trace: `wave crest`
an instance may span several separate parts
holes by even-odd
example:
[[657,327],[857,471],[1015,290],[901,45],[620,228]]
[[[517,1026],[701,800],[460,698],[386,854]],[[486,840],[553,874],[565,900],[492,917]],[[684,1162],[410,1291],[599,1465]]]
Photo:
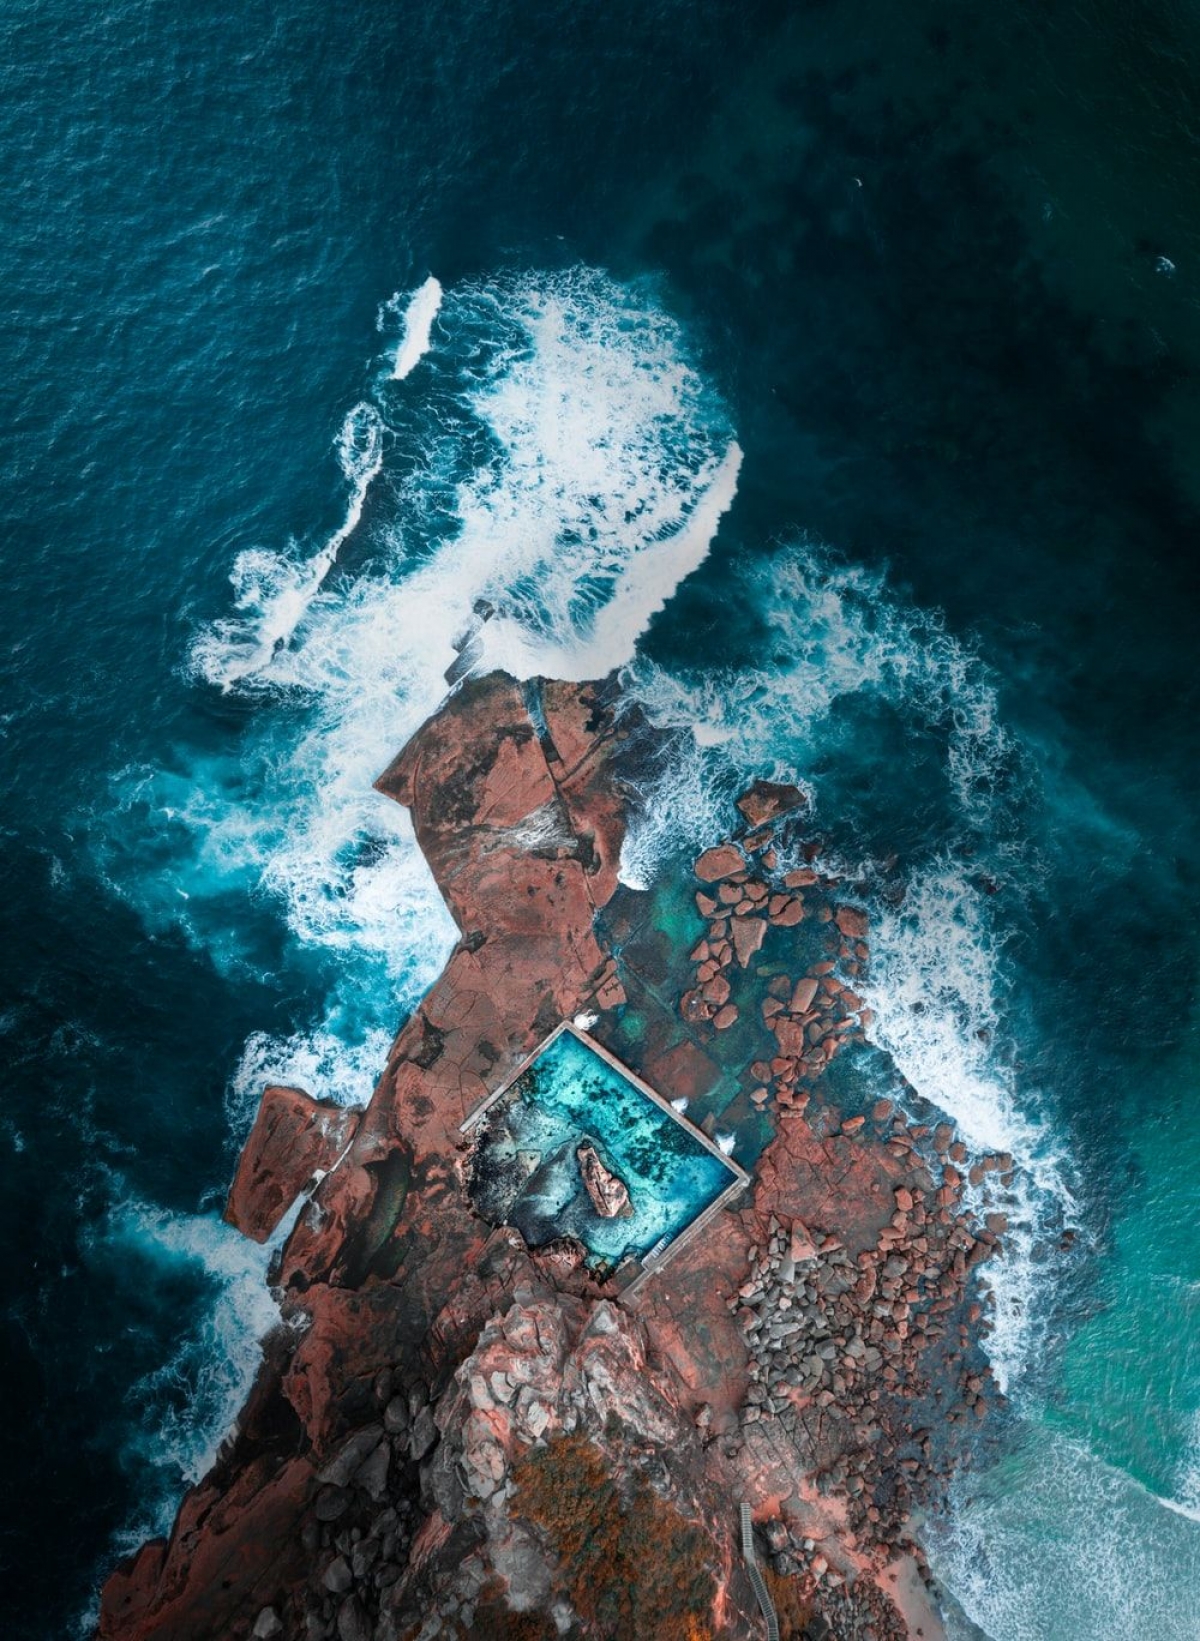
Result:
[[[1004,1203],[1011,1223],[1004,1256],[989,1273],[996,1299],[989,1351],[1000,1384],[1011,1388],[1030,1359],[1038,1332],[1034,1248],[1071,1202],[1053,1137],[1025,1112],[1032,1092],[1017,1089],[1001,1045],[1008,984],[1004,933],[989,891],[1002,874],[1017,900],[1039,870],[1026,841],[1021,807],[1029,795],[1030,770],[1002,722],[994,681],[972,650],[948,633],[940,614],[915,607],[891,590],[883,572],[845,564],[815,542],[800,539],[743,578],[746,626],[757,625],[753,660],[738,668],[674,669],[639,656],[624,674],[628,691],[656,725],[675,731],[652,795],[640,808],[622,853],[622,877],[634,886],[650,883],[667,858],[705,846],[728,829],[731,799],[755,776],[799,782],[811,795],[817,821],[832,816],[825,864],[859,885],[873,915],[869,974],[854,983],[876,1014],[870,1034],[916,1095],[954,1120],[964,1139],[976,1149],[1012,1152],[1020,1180]],[[903,865],[886,858],[908,845]]]

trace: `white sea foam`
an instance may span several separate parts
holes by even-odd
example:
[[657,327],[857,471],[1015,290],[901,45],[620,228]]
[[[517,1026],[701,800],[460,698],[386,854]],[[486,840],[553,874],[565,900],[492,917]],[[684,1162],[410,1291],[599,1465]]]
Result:
[[199,635],[192,651],[195,669],[224,691],[263,672],[294,634],[326,580],[342,546],[359,525],[368,491],[383,462],[383,424],[375,406],[364,400],[348,411],[335,443],[343,475],[351,487],[342,523],[309,559],[249,548],[238,556],[231,574],[237,614],[219,619],[212,628]]
[[[657,724],[680,731],[624,843],[621,866],[626,883],[647,885],[671,853],[701,847],[728,829],[732,798],[755,774],[804,782],[824,759],[843,769],[856,753],[844,725],[855,702],[869,709],[869,720],[886,711],[939,753],[931,768],[935,802],[953,814],[950,843],[988,848],[1014,870],[1022,865],[1007,794],[1019,774],[1019,758],[1001,723],[993,682],[970,650],[948,634],[938,614],[915,608],[891,591],[882,573],[842,564],[813,542],[800,541],[745,577],[748,610],[767,626],[758,661],[744,668],[673,672],[639,658],[625,672],[627,687]],[[976,856],[973,871],[950,852],[909,866],[902,900],[872,899],[871,967],[857,986],[876,1014],[870,1034],[921,1097],[950,1116],[972,1148],[1013,1153],[1019,1180],[1002,1205],[1011,1222],[1003,1256],[987,1267],[996,1300],[989,1353],[1001,1385],[1014,1387],[1039,1335],[1033,1252],[1048,1219],[1070,1206],[1063,1165],[1050,1136],[1027,1115],[996,1044],[1003,1039],[1004,951]],[[873,863],[843,859],[846,876],[869,874]],[[808,788],[819,810],[823,783],[815,779]],[[864,778],[878,779],[878,767],[868,762]]]
[[133,1386],[128,1400],[137,1411],[138,1429],[131,1458],[157,1471],[162,1491],[148,1489],[143,1501],[148,1514],[129,1526],[124,1536],[130,1549],[150,1531],[166,1531],[175,1508],[175,1489],[198,1481],[212,1465],[222,1441],[232,1430],[261,1364],[261,1340],[280,1320],[277,1304],[266,1282],[267,1265],[285,1227],[262,1248],[212,1214],[174,1212],[130,1198],[113,1209],[91,1253],[101,1271],[112,1257],[153,1283],[188,1274],[199,1278],[206,1292],[193,1321],[168,1360]]
[[722,517],[733,503],[742,457],[740,446],[731,442],[705,491],[685,521],[628,559],[620,568],[608,598],[595,615],[588,633],[569,642],[532,642],[523,628],[511,618],[486,625],[481,643],[481,665],[499,667],[521,676],[539,675],[577,681],[604,676],[633,658],[639,638],[673,595],[679,584],[707,558]]
[[[231,930],[225,896],[256,894],[279,906],[298,949],[337,956],[326,1016],[295,1038],[252,1038],[230,1096],[240,1124],[250,1119],[257,1080],[274,1076],[345,1100],[369,1097],[388,1035],[441,969],[456,934],[402,810],[370,789],[382,766],[444,698],[448,670],[505,664],[522,675],[545,670],[579,678],[628,661],[647,622],[705,556],[735,489],[740,455],[721,404],[689,361],[683,334],[648,291],[622,287],[596,271],[514,277],[442,293],[437,346],[402,395],[382,395],[394,437],[365,401],[345,421],[338,459],[352,492],[342,528],[316,553],[244,551],[233,566],[234,611],[198,633],[192,659],[200,678],[251,697],[256,709],[234,754],[167,771],[128,771],[122,783],[123,820],[171,840],[169,863],[134,850],[111,863],[110,876],[142,899],[157,921],[176,923],[220,962],[262,963]],[[383,511],[372,533],[371,567],[331,580],[327,572],[360,516],[367,487],[386,461],[391,518]]]
[[801,781],[829,746],[833,716],[839,707],[856,698],[893,706],[937,730],[944,744],[944,770],[965,826],[987,819],[1013,750],[998,717],[994,690],[972,653],[947,633],[938,614],[912,607],[889,591],[883,573],[840,563],[819,545],[802,539],[765,563],[750,568],[743,578],[745,612],[766,624],[766,635],[757,647],[766,660],[737,669],[712,665],[686,673],[638,658],[626,672],[626,685],[657,724],[682,731],[698,752],[678,754],[653,807],[629,836],[622,865],[643,880],[666,849],[701,843],[727,825],[727,806],[736,784],[757,774]]
[[[1017,1172],[1014,1185],[992,1204],[1005,1210],[1009,1223],[1000,1257],[987,1264],[986,1275],[994,1296],[988,1352],[1000,1388],[1011,1392],[1031,1357],[1046,1310],[1033,1304],[1039,1280],[1036,1249],[1044,1234],[1048,1213],[1068,1211],[1073,1202],[1064,1177],[1067,1164],[1051,1131],[1038,1125],[1022,1110],[1010,1074],[993,1049],[1002,1028],[1002,954],[985,895],[963,864],[943,857],[910,875],[902,905],[874,907],[869,968],[858,989],[876,1015],[868,1035],[887,1052],[909,1085],[955,1122],[959,1135],[975,1153],[1006,1152],[1013,1156]],[[994,1174],[985,1189],[996,1191]]]
[[1182,1444],[1176,1470],[1174,1496],[1160,1500],[1168,1508],[1200,1524],[1200,1408],[1192,1416],[1186,1438]]
[[[396,350],[392,373],[392,380],[404,380],[430,349],[432,328],[443,301],[443,289],[436,277],[430,276],[411,295],[405,305],[402,322],[403,328]],[[399,292],[387,306],[398,312],[400,297]]]
[[[950,1589],[972,1623],[991,1641],[1046,1641],[1046,1637],[1106,1638],[1152,1636],[1158,1641],[1194,1641],[1197,1631],[1196,1589],[1200,1588],[1200,1531],[1194,1521],[1162,1512],[1159,1501],[1130,1477],[1045,1425],[1028,1425],[1018,1448],[992,1472],[956,1485],[950,1525],[928,1536],[927,1545],[935,1575]],[[949,1633],[957,1639],[962,1627],[952,1619]]]
[[344,1032],[338,1035],[329,1022],[310,1032],[278,1037],[257,1031],[248,1038],[228,1090],[228,1106],[235,1131],[244,1131],[252,1121],[264,1088],[270,1084],[310,1091],[343,1105],[365,1103],[379,1078],[395,1033],[381,1025],[351,1038]]

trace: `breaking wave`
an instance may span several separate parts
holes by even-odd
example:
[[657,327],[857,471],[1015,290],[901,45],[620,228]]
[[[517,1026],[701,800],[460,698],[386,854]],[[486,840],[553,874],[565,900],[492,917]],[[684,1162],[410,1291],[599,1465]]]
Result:
[[835,752],[842,763],[862,765],[871,750],[856,746],[846,709],[858,703],[896,713],[899,733],[913,737],[924,730],[939,738],[937,776],[952,798],[959,823],[970,828],[1010,822],[1004,798],[1012,782],[1015,749],[1001,723],[993,686],[975,656],[947,632],[938,614],[911,607],[889,590],[883,572],[841,563],[819,544],[802,540],[745,574],[743,616],[760,627],[754,662],[741,666],[672,669],[639,657],[628,670],[627,685],[657,724],[682,731],[695,745],[695,756],[676,766],[676,778],[693,785],[682,792],[666,781],[656,814],[645,816],[631,834],[623,861],[627,880],[651,877],[676,840],[696,846],[727,825],[727,799],[733,785],[758,773],[803,782]]
[[[914,607],[890,588],[882,572],[846,565],[815,543],[800,540],[745,578],[746,616],[758,624],[753,661],[742,667],[682,671],[638,658],[627,671],[628,688],[655,724],[679,731],[651,799],[643,805],[621,856],[624,881],[646,885],[680,848],[695,850],[727,831],[731,799],[755,775],[801,782],[813,797],[816,829],[829,819],[825,863],[859,885],[873,918],[869,975],[856,983],[876,1015],[870,1034],[917,1096],[950,1117],[973,1150],[1012,1153],[1018,1176],[1001,1203],[1011,1222],[1003,1257],[988,1268],[996,1299],[989,1351],[999,1383],[1011,1391],[1031,1356],[1042,1318],[1034,1266],[1037,1245],[1071,1206],[1063,1159],[1051,1130],[1030,1116],[1038,1091],[1017,1088],[1003,1052],[1005,1003],[1010,979],[1005,956],[1005,926],[991,892],[1003,879],[1010,907],[1038,872],[1020,815],[1032,774],[1002,723],[993,679],[970,649],[947,632],[938,614]],[[903,866],[886,858],[909,845]]]
[[1001,1254],[987,1265],[984,1275],[994,1294],[988,1354],[1001,1390],[1012,1391],[1032,1357],[1051,1310],[1044,1261],[1037,1252],[1075,1206],[1067,1181],[1070,1163],[1051,1127],[1028,1115],[1037,1091],[1016,1091],[1013,1075],[995,1045],[1005,1042],[1003,998],[1006,982],[1002,937],[973,871],[945,857],[910,873],[900,907],[875,906],[869,971],[860,991],[876,1015],[869,1035],[887,1054],[908,1085],[953,1120],[959,1134],[974,1154],[1009,1154],[1017,1165],[1013,1184],[999,1193],[992,1177],[975,1193],[976,1207],[1002,1209],[1008,1221]]
[[1192,1416],[1176,1468],[1174,1496],[1160,1500],[1166,1507],[1196,1523],[1200,1523],[1200,1408]]
[[335,442],[340,469],[350,488],[343,521],[321,548],[308,559],[253,549],[240,553],[231,574],[236,615],[219,619],[209,631],[199,636],[192,655],[197,670],[225,691],[263,671],[292,638],[337,559],[341,547],[359,526],[368,491],[383,462],[383,424],[373,403],[359,402],[347,413]]
[[[740,457],[722,404],[690,362],[684,336],[647,289],[624,287],[595,271],[521,276],[444,291],[430,280],[407,301],[393,372],[347,414],[335,445],[345,504],[339,528],[316,548],[247,546],[231,566],[232,607],[195,634],[190,663],[197,680],[244,701],[248,712],[223,751],[180,751],[169,766],[124,769],[98,845],[104,876],[156,928],[177,928],[225,972],[269,977],[285,964],[325,990],[324,1005],[300,1031],[250,1036],[226,1092],[231,1128],[246,1131],[265,1082],[282,1081],[349,1104],[369,1098],[398,1025],[443,967],[457,933],[414,838],[408,812],[372,790],[373,779],[444,697],[448,680],[476,667],[588,677],[628,662],[648,621],[703,558],[734,494]],[[193,1272],[201,1286],[195,1326],[169,1364],[139,1387],[148,1404],[143,1459],[158,1461],[156,1520],[131,1526],[130,1542],[163,1525],[182,1486],[205,1471],[245,1396],[276,1311],[264,1283],[267,1255],[210,1216],[180,1216],[130,1203],[113,1231],[138,1259]],[[364,524],[366,495],[379,479],[378,504]],[[340,555],[354,534],[353,563]]]
[[[430,276],[411,295],[403,310],[401,335],[397,343],[391,376],[394,381],[404,380],[427,353],[431,344],[432,327],[437,317],[443,298],[443,289],[436,277]],[[399,312],[400,292],[385,307],[385,311]]]
[[[248,950],[238,900],[279,909],[295,954],[325,962],[329,990],[324,1014],[298,1035],[252,1039],[229,1097],[243,1124],[254,1106],[249,1089],[264,1070],[345,1101],[367,1098],[384,1057],[379,1050],[442,967],[457,933],[415,842],[407,813],[372,790],[373,779],[465,671],[503,666],[521,675],[595,676],[629,661],[647,623],[704,557],[735,491],[740,457],[723,404],[691,362],[685,336],[647,287],[624,286],[591,269],[437,289],[438,348],[424,350],[436,292],[430,281],[406,302],[401,353],[422,343],[423,371],[399,385],[385,377],[347,416],[336,444],[340,477],[349,490],[341,527],[317,549],[246,547],[231,566],[232,607],[196,633],[190,660],[196,678],[245,700],[250,714],[229,752],[181,755],[173,767],[126,770],[118,781],[117,837],[105,840],[107,876],[157,924],[178,926],[222,966],[271,970],[270,941]],[[162,840],[152,858],[132,833]],[[343,565],[338,553],[356,531],[353,560]],[[366,492],[378,480],[377,500],[363,523]]]
[[262,1248],[223,1222],[217,1214],[176,1213],[129,1197],[112,1209],[103,1232],[87,1252],[99,1274],[118,1264],[118,1286],[134,1275],[144,1294],[162,1290],[164,1308],[177,1307],[182,1291],[196,1290],[189,1319],[171,1356],[132,1386],[128,1403],[137,1410],[123,1456],[124,1464],[141,1477],[139,1518],[127,1525],[120,1547],[129,1552],[150,1533],[168,1532],[182,1489],[200,1479],[213,1464],[221,1443],[234,1427],[262,1361],[261,1340],[279,1321],[279,1311],[265,1279],[270,1257],[284,1230]]
[[[1021,1445],[992,1471],[957,1485],[949,1528],[933,1538],[929,1546],[934,1573],[953,1594],[971,1625],[970,1636],[986,1635],[990,1641],[1042,1641],[1051,1636],[1105,1637],[1147,1635],[1170,1641],[1189,1641],[1196,1633],[1195,1591],[1200,1584],[1200,1539],[1193,1522],[1163,1510],[1161,1501],[1126,1474],[1107,1465],[1087,1449],[1044,1427],[1030,1426]],[[953,1619],[948,1628],[954,1640],[967,1634]]]

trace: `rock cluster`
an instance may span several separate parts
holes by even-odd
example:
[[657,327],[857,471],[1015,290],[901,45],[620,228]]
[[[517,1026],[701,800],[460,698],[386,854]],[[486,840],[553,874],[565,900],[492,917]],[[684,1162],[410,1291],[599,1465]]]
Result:
[[[771,1218],[766,1241],[750,1250],[750,1270],[733,1301],[752,1360],[743,1424],[777,1419],[788,1433],[804,1428],[816,1447],[827,1439],[818,1424],[822,1411],[832,1412],[846,1445],[817,1477],[818,1486],[843,1495],[852,1526],[861,1541],[889,1549],[896,1543],[914,1501],[924,1496],[936,1464],[937,1444],[910,1409],[932,1395],[942,1420],[985,1416],[988,1369],[965,1358],[981,1310],[965,1301],[970,1275],[997,1247],[997,1232],[975,1226],[960,1204],[964,1177],[947,1161],[935,1179],[918,1148],[930,1131],[893,1114],[887,1102],[880,1102],[865,1140],[883,1144],[907,1169],[893,1191],[894,1211],[872,1245],[852,1254],[835,1230]],[[995,1168],[1006,1159],[986,1159]]]
[[826,956],[791,981],[777,976],[761,1004],[762,1016],[779,1041],[774,1061],[755,1066],[761,1083],[752,1098],[755,1104],[765,1104],[773,1083],[782,1103],[790,1104],[798,1082],[821,1075],[844,1040],[853,1040],[874,1018],[850,983],[862,970],[869,956],[866,914],[852,905],[831,903],[830,895],[839,882],[807,865],[780,873],[772,828],[761,827],[738,844],[728,843],[706,850],[694,865],[695,876],[714,892],[698,891],[695,904],[708,925],[704,937],[690,954],[695,970],[694,984],[681,997],[680,1011],[687,1022],[725,1031],[740,1019],[740,1006],[733,994],[739,970],[747,970],[771,928],[791,929],[809,919],[825,926]]
[[[806,947],[820,954],[797,973],[774,973],[756,999],[777,1051],[750,1064],[752,1105],[775,1108],[778,1134],[760,1163],[760,1195],[780,1205],[792,1171],[835,1169],[850,1186],[839,1202],[844,1214],[821,1220],[772,1213],[748,1254],[749,1270],[730,1302],[750,1355],[749,1383],[740,1416],[743,1431],[771,1425],[809,1457],[818,1490],[835,1502],[849,1526],[843,1542],[878,1568],[906,1542],[911,1509],[931,1496],[936,1473],[951,1466],[945,1426],[986,1415],[989,1372],[979,1350],[984,1308],[968,1292],[973,1271],[996,1250],[1005,1216],[988,1213],[983,1224],[963,1205],[963,1190],[983,1184],[991,1173],[1009,1185],[1012,1163],[1008,1156],[970,1158],[950,1125],[909,1123],[884,1100],[867,1113],[844,1117],[820,1099],[820,1078],[844,1044],[863,1041],[874,1017],[855,987],[869,966],[869,919],[864,910],[839,897],[840,882],[813,862],[783,870],[768,815],[751,835],[707,849],[695,864],[705,936],[692,952],[696,982],[681,1000],[681,1013],[699,1029],[725,1029],[738,1019],[738,968],[746,969],[772,929],[805,926]],[[828,1614],[833,1591],[842,1605],[877,1588],[867,1580],[841,1591],[854,1566],[775,1517],[775,1570],[797,1578]],[[895,1612],[883,1597],[873,1630],[890,1635]],[[777,942],[767,972],[780,967]]]
[[262,1609],[251,1633],[257,1637],[275,1634],[303,1636],[306,1641],[373,1641],[391,1594],[403,1575],[420,1518],[416,1467],[435,1444],[438,1434],[425,1388],[416,1384],[406,1392],[397,1386],[389,1369],[377,1375],[372,1392],[381,1417],[353,1432],[318,1472],[319,1487],[300,1535],[311,1570],[307,1585],[294,1593],[287,1605]]
[[[373,1417],[332,1446],[314,1477],[304,1513],[295,1525],[305,1572],[252,1614],[251,1637],[335,1641],[469,1641],[485,1612],[545,1614],[564,1631],[578,1631],[578,1618],[563,1594],[558,1552],[540,1529],[520,1513],[518,1479],[523,1458],[568,1434],[586,1438],[619,1488],[625,1480],[649,1481],[702,1524],[714,1589],[729,1578],[733,1520],[707,1492],[704,1469],[688,1463],[689,1430],[679,1384],[663,1365],[651,1366],[640,1322],[613,1303],[565,1296],[541,1280],[533,1256],[500,1243],[492,1256],[504,1260],[515,1298],[490,1319],[438,1394],[393,1367],[376,1372],[369,1389]],[[738,1634],[750,1633],[736,1595],[724,1594]]]
[[[486,1325],[437,1404],[437,1444],[419,1470],[426,1524],[414,1554],[415,1571],[390,1596],[391,1632],[426,1641],[436,1636],[470,1638],[484,1591],[500,1594],[511,1611],[550,1613],[565,1632],[579,1623],[562,1591],[557,1553],[542,1533],[520,1514],[517,1480],[524,1455],[566,1435],[581,1434],[605,1455],[606,1468],[619,1475],[635,1462],[639,1474],[655,1474],[665,1490],[698,1512],[686,1457],[689,1433],[679,1406],[680,1386],[647,1362],[645,1334],[636,1320],[611,1302],[569,1299],[548,1289],[519,1284],[514,1302]],[[722,1533],[711,1537],[714,1573],[720,1573]]]
[[[344,1115],[295,1090],[269,1090],[239,1167],[228,1214],[249,1236],[267,1237],[299,1193],[311,1191],[274,1267],[284,1324],[267,1342],[259,1381],[218,1464],[184,1499],[171,1539],[152,1541],[115,1571],[102,1594],[102,1640],[462,1641],[472,1636],[754,1637],[762,1625],[738,1550],[736,1500],[750,1500],[771,1549],[766,1571],[804,1604],[845,1641],[890,1641],[906,1633],[879,1580],[904,1543],[907,1510],[944,1465],[946,1424],[978,1417],[990,1398],[976,1342],[983,1316],[967,1285],[1004,1226],[998,1215],[979,1228],[964,1207],[964,1192],[1011,1179],[1011,1158],[970,1158],[949,1127],[910,1125],[887,1104],[845,1119],[822,1100],[820,1077],[838,1050],[871,1024],[855,986],[868,958],[866,917],[794,842],[799,789],[758,781],[738,804],[750,832],[699,857],[697,905],[706,921],[678,1022],[664,977],[678,957],[648,939],[638,969],[604,913],[615,897],[625,801],[614,768],[624,730],[607,687],[492,678],[466,680],[380,779],[380,788],[411,808],[417,837],[462,935],[443,974],[399,1033],[369,1107]],[[702,1044],[742,1020],[722,1045],[726,1059],[756,1036],[739,1069],[776,1124],[745,1200],[715,1219],[627,1303],[600,1286],[567,1240],[535,1251],[475,1216],[465,1184],[470,1152],[459,1125],[566,1018],[621,1007],[628,983],[653,1022],[663,1087],[684,1076],[709,1089],[723,1073]],[[563,1547],[587,1510],[555,1516],[555,1488],[570,1475],[603,1475],[603,1534],[615,1525],[622,1584],[638,1577],[641,1522],[670,1522],[646,1560],[643,1615],[674,1599],[672,1545],[688,1534],[693,1573],[667,1628],[609,1621],[590,1597],[604,1570],[581,1554],[570,1579]],[[597,1211],[621,1212],[628,1192],[591,1146],[578,1159]]]

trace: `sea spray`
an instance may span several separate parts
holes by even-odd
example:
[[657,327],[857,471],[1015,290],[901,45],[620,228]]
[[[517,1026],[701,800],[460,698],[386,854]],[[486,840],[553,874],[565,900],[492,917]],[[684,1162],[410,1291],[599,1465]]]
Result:
[[[443,300],[443,289],[436,277],[430,276],[407,299],[403,308],[401,333],[396,346],[391,376],[394,381],[404,381],[427,352],[431,344],[431,332]],[[382,326],[384,312],[400,312],[401,294],[397,293],[381,310],[380,321]]]
[[[705,555],[735,492],[740,455],[720,400],[690,362],[683,332],[645,289],[626,288],[589,269],[550,275],[521,275],[449,290],[441,298],[438,348],[399,398],[382,397],[379,439],[362,438],[363,417],[348,418],[339,461],[352,486],[368,483],[383,466],[392,509],[378,508],[353,572],[327,577],[344,532],[308,560],[298,582],[295,551],[241,553],[232,571],[236,609],[199,632],[192,653],[198,677],[258,703],[229,767],[209,756],[186,775],[140,773],[142,804],[171,811],[175,848],[169,876],[139,884],[163,915],[202,928],[204,900],[237,887],[266,890],[302,951],[337,953],[341,977],[333,982],[325,1019],[295,1043],[255,1041],[240,1086],[260,1062],[311,1069],[323,1092],[362,1100],[373,1083],[366,1053],[433,981],[456,936],[402,810],[372,791],[372,779],[442,700],[448,672],[469,665],[572,676],[599,675],[630,659],[646,624]],[[333,1067],[338,1042],[346,1044],[345,1064]]]
[[309,559],[251,548],[240,554],[231,573],[237,615],[220,618],[209,631],[200,634],[192,651],[195,669],[225,691],[262,673],[291,638],[323,585],[342,547],[359,525],[368,491],[383,462],[383,425],[375,406],[364,400],[347,412],[335,442],[341,471],[350,488],[342,523]]
[[1008,1153],[1016,1164],[1013,1186],[1001,1190],[989,1174],[986,1203],[979,1191],[967,1191],[968,1204],[1004,1209],[1008,1224],[999,1257],[990,1261],[985,1275],[994,1295],[987,1352],[1001,1390],[1012,1391],[1032,1358],[1049,1310],[1038,1252],[1052,1225],[1059,1229],[1074,1203],[1067,1183],[1069,1163],[1049,1126],[1039,1125],[1029,1114],[1033,1091],[1016,1092],[1012,1073],[998,1048],[1005,1040],[1002,1004],[1007,981],[1002,938],[975,869],[943,856],[909,874],[898,906],[881,901],[873,906],[870,964],[856,986],[875,1015],[868,1037],[885,1051],[910,1088],[954,1121],[958,1135],[975,1155]]
[[248,1038],[227,1091],[227,1106],[232,1130],[244,1133],[252,1122],[265,1087],[271,1084],[319,1091],[322,1098],[344,1105],[363,1104],[380,1075],[395,1033],[381,1025],[360,1033],[345,1029],[334,1031],[329,1022],[313,1031],[284,1035],[255,1032]]
[[[319,960],[328,979],[321,1015],[297,1035],[254,1035],[230,1087],[230,1105],[239,1132],[251,1119],[261,1082],[272,1076],[345,1101],[368,1099],[392,1033],[441,969],[457,934],[413,837],[408,812],[371,790],[374,777],[444,697],[447,671],[498,665],[584,677],[630,660],[645,625],[704,557],[735,492],[740,456],[723,403],[691,362],[685,335],[648,287],[626,287],[591,269],[513,275],[438,292],[438,347],[424,353],[421,373],[381,382],[346,415],[336,445],[340,482],[349,489],[341,527],[315,549],[245,547],[231,566],[233,607],[197,632],[190,659],[198,680],[244,697],[252,710],[225,751],[177,752],[168,766],[123,770],[100,843],[106,875],[156,928],[178,927],[226,971],[270,972],[269,942],[246,932],[276,907],[292,962]],[[429,315],[433,292],[428,281],[403,307]],[[382,474],[377,506],[361,530],[366,491]],[[338,553],[356,530],[354,561],[343,568]]]
[[[673,772],[686,791],[665,780],[654,813],[643,818],[628,841],[626,860],[638,859],[641,873],[651,870],[654,846],[643,827],[653,830],[663,851],[699,847],[727,825],[730,786],[759,774],[807,782],[820,764],[829,770],[819,789],[826,797],[839,780],[849,789],[899,794],[906,769],[880,770],[878,749],[855,734],[851,711],[890,718],[940,796],[949,788],[947,841],[986,831],[991,848],[1022,850],[1025,841],[1017,804],[1029,773],[999,720],[993,684],[970,651],[946,631],[939,614],[911,606],[888,588],[884,573],[845,563],[819,544],[801,537],[768,560],[745,566],[736,620],[759,631],[754,659],[742,665],[669,666],[638,656],[623,674],[626,689],[658,726],[679,731],[682,745],[694,744],[696,758],[677,752]],[[846,808],[836,814],[844,840],[853,834]],[[893,802],[875,806],[879,812],[902,824]]]
[[98,1280],[111,1280],[111,1267],[119,1265],[118,1283],[128,1282],[131,1270],[146,1289],[196,1287],[197,1294],[189,1322],[168,1359],[142,1377],[130,1390],[129,1401],[138,1411],[124,1454],[125,1465],[141,1474],[141,1513],[121,1534],[122,1547],[131,1551],[150,1533],[168,1532],[182,1487],[194,1484],[207,1472],[243,1406],[261,1362],[261,1338],[280,1321],[277,1304],[265,1280],[270,1257],[291,1221],[282,1226],[268,1245],[260,1247],[223,1222],[217,1213],[174,1212],[127,1195],[108,1213],[103,1232],[93,1236],[85,1254]]
[[[814,828],[828,828],[825,868],[862,883],[872,919],[871,965],[854,984],[875,1012],[870,1035],[916,1095],[951,1118],[973,1150],[1012,1153],[1017,1177],[1001,1205],[1011,1221],[1003,1253],[988,1269],[995,1298],[989,1353],[1000,1384],[1012,1390],[1032,1356],[1050,1302],[1044,1281],[1035,1281],[1035,1252],[1071,1207],[1065,1166],[1052,1133],[1028,1113],[1038,1091],[1016,1088],[1005,1053],[1006,932],[1040,866],[1023,824],[1023,808],[1035,790],[1029,763],[1002,724],[993,680],[973,652],[947,632],[939,614],[913,607],[889,587],[883,573],[846,564],[817,543],[800,539],[745,575],[746,619],[762,631],[757,658],[738,668],[673,669],[640,656],[624,673],[627,693],[657,726],[675,731],[636,812],[621,855],[623,880],[643,886],[684,850],[694,852],[729,830],[732,797],[757,775],[802,781],[815,804]],[[1005,898],[992,897],[998,875],[1006,882]],[[896,847],[906,850],[904,861],[885,864]],[[909,813],[923,817],[918,831],[906,827]]]

